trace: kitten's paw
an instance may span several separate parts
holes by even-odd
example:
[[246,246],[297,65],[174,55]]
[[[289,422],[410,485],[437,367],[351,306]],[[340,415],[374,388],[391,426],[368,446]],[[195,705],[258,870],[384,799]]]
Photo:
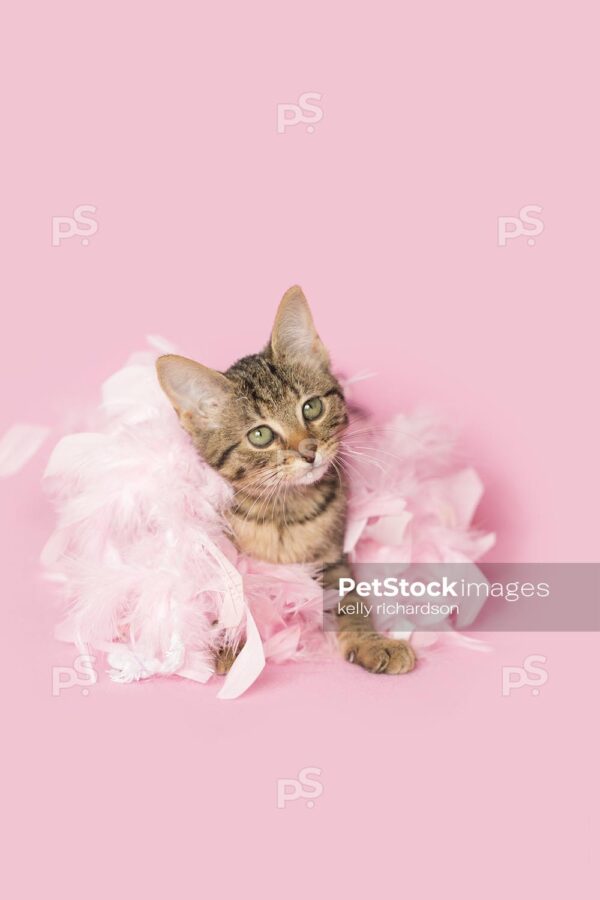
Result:
[[225,645],[216,651],[214,656],[215,674],[220,675],[226,675],[231,668],[241,649],[241,647],[236,647],[229,645]]
[[360,665],[368,671],[377,674],[402,674],[410,672],[416,665],[416,656],[411,646],[407,641],[394,639],[372,633],[365,633],[348,631],[339,635],[340,644],[345,658],[350,662]]

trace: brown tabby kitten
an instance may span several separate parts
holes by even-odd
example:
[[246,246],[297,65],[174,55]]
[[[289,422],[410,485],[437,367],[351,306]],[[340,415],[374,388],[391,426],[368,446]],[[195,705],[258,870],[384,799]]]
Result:
[[[202,457],[234,486],[236,497],[228,515],[238,549],[256,558],[279,563],[320,563],[324,586],[337,586],[337,579],[351,574],[343,553],[347,498],[347,487],[336,457],[348,419],[342,388],[330,369],[329,356],[315,329],[308,304],[300,287],[291,287],[281,300],[268,346],[260,353],[242,358],[223,374],[176,355],[161,356],[157,362],[158,380]],[[411,671],[416,661],[410,644],[376,634],[366,618],[341,612],[339,619],[339,641],[345,658],[375,673],[397,674]],[[232,664],[232,655],[223,654],[216,667],[222,672]],[[350,605],[358,598],[350,594],[345,598]]]

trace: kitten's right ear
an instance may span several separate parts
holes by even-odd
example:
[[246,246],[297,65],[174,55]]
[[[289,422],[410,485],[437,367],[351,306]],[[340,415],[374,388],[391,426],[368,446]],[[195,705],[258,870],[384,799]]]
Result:
[[194,427],[213,429],[219,426],[221,409],[230,398],[232,386],[225,376],[194,361],[177,355],[165,355],[158,358],[156,365],[159,383],[172,404],[185,428],[192,431]]
[[280,357],[292,362],[301,362],[306,365],[326,370],[329,366],[329,356],[316,330],[308,303],[301,288],[296,284],[285,293],[279,305],[272,332],[270,346],[275,359]]

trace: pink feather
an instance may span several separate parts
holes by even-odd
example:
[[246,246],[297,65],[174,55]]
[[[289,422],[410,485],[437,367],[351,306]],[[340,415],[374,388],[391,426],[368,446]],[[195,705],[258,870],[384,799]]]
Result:
[[[257,678],[265,663],[333,657],[336,651],[332,635],[323,633],[323,593],[309,566],[276,566],[240,555],[230,540],[224,513],[232,493],[227,483],[198,457],[156,381],[153,353],[139,354],[103,384],[101,406],[94,416],[96,431],[67,435],[55,446],[45,473],[44,484],[56,507],[58,521],[43,550],[42,561],[48,576],[60,584],[67,608],[61,633],[80,646],[107,652],[113,679],[123,681],[173,673],[205,682],[212,672],[213,649],[224,640],[246,643],[219,693],[224,699],[238,696]],[[445,430],[429,418],[397,416],[382,431],[376,428],[363,444],[380,451],[385,473],[358,455],[354,461],[346,544],[354,561],[474,561],[492,545],[494,536],[475,533],[469,524],[483,489],[473,469],[454,470],[448,461],[451,443]],[[151,338],[154,346],[163,349],[163,339]]]
[[19,472],[37,452],[49,434],[50,429],[44,426],[25,424],[14,424],[0,439],[0,477],[7,477]]

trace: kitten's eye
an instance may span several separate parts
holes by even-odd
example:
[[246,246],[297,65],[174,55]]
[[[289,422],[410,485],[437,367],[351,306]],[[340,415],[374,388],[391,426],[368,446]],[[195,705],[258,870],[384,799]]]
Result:
[[309,421],[313,421],[320,417],[323,411],[323,405],[322,400],[318,397],[314,397],[304,402],[302,409],[302,413],[305,419]]
[[271,444],[275,437],[275,434],[270,427],[263,425],[251,430],[247,435],[250,443],[257,447],[265,447]]

